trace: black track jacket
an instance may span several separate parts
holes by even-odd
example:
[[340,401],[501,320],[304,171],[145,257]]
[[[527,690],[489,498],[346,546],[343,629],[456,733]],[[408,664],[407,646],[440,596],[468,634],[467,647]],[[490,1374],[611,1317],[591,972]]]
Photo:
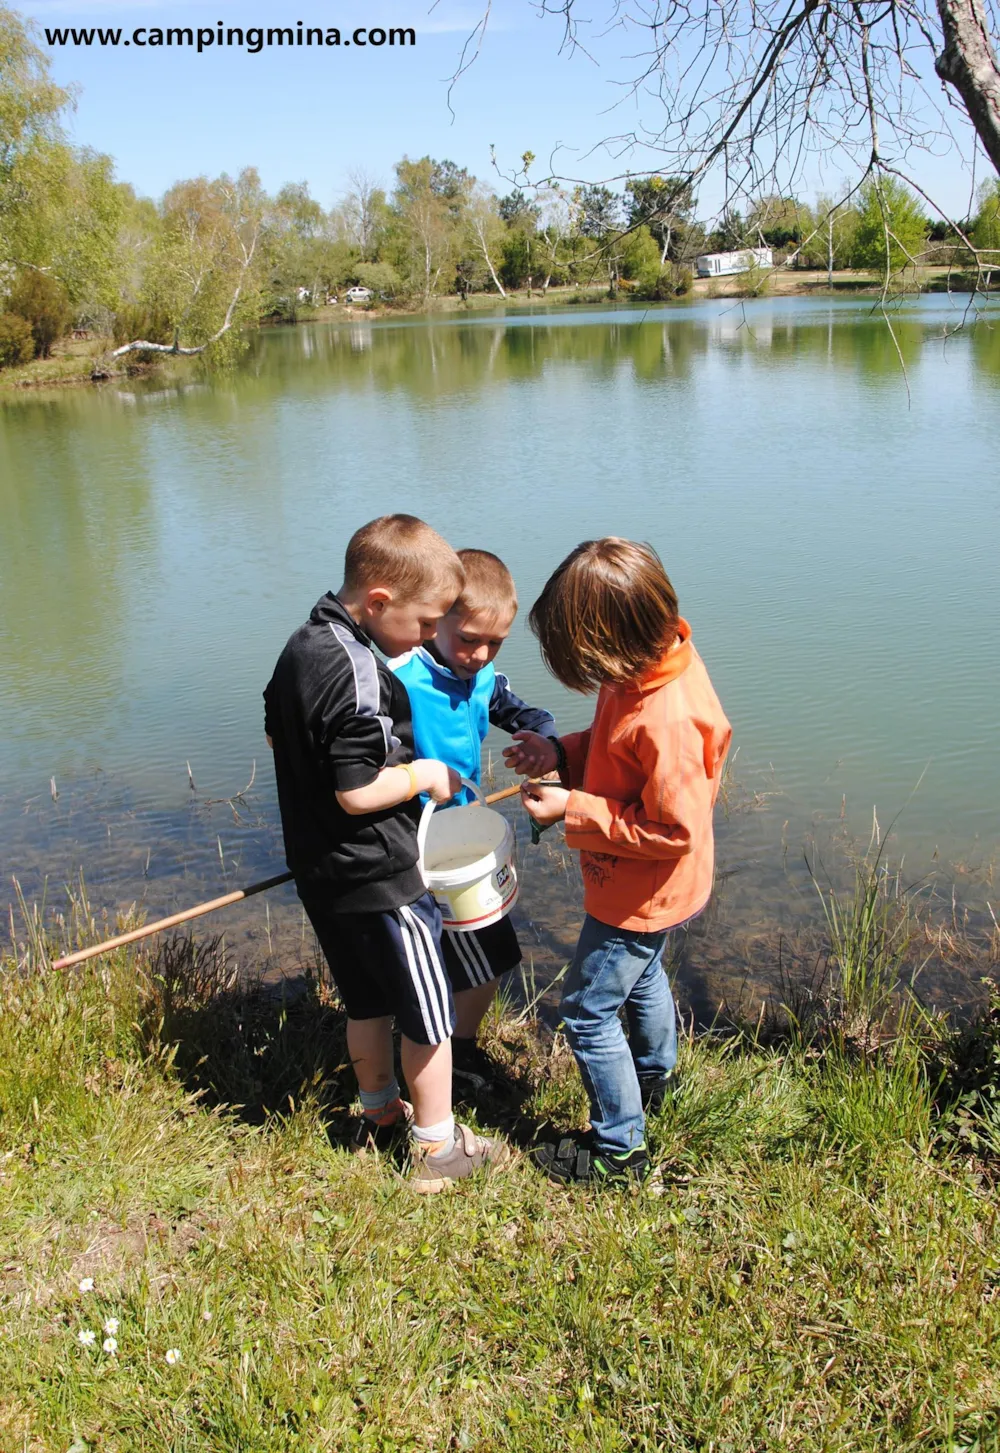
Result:
[[318,901],[328,913],[382,912],[414,901],[426,890],[416,864],[417,800],[363,816],[346,813],[334,794],[372,783],[382,768],[414,760],[410,703],[405,688],[374,654],[371,642],[332,592],[315,605],[307,622],[289,638],[264,693],[266,733],[271,737],[287,863],[304,898]]

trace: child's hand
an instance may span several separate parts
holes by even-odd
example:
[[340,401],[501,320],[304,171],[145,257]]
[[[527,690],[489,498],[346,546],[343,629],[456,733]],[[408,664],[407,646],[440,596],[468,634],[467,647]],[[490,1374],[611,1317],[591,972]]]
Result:
[[553,740],[531,731],[524,730],[513,733],[512,744],[503,749],[504,764],[510,769],[520,774],[538,776],[555,770],[558,765],[558,755]]
[[558,784],[551,785],[533,782],[526,782],[521,784],[521,798],[522,804],[534,822],[541,828],[545,828],[564,818],[570,793]]
[[413,764],[419,792],[427,792],[435,803],[444,804],[460,791],[462,786],[460,774],[450,768],[443,762],[433,759],[418,759]]

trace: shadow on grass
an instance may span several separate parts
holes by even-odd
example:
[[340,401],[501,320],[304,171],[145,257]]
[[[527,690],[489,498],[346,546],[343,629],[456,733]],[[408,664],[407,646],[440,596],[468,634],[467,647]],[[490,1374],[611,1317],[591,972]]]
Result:
[[[306,963],[287,976],[248,976],[229,961],[221,938],[197,940],[178,935],[161,943],[150,970],[151,991],[142,1025],[145,1038],[171,1046],[174,1065],[187,1091],[209,1106],[220,1107],[249,1124],[264,1125],[275,1115],[287,1114],[307,1095],[319,1108],[333,1145],[349,1144],[359,1122],[351,1110],[357,1087],[346,1044],[346,1016],[321,962]],[[497,1075],[488,1089],[456,1085],[456,1110],[473,1108],[478,1124],[504,1132],[519,1144],[531,1144],[541,1128],[526,1112],[534,1091],[531,1040],[540,1044],[534,1025],[512,1044],[509,1031],[490,1036],[489,1050]]]
[[305,964],[288,977],[249,976],[229,961],[221,937],[199,941],[178,935],[161,943],[150,969],[151,991],[143,1027],[147,1035],[174,1047],[174,1064],[186,1088],[208,1106],[222,1107],[250,1124],[263,1124],[276,1113],[287,1113],[309,1091],[335,1123],[349,1119],[347,1112],[357,1088],[346,1047],[346,1018],[333,992],[326,987],[318,964]]

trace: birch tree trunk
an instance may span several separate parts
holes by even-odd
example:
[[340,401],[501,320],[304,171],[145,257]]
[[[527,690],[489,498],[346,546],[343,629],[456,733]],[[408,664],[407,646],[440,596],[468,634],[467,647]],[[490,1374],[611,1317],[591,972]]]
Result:
[[833,285],[833,269],[834,259],[833,236],[833,214],[831,210],[828,216],[827,222],[828,222],[828,288],[832,289]]
[[491,258],[484,225],[481,218],[475,217],[473,224],[475,235],[494,284],[501,297],[506,298],[506,292],[498,276]]

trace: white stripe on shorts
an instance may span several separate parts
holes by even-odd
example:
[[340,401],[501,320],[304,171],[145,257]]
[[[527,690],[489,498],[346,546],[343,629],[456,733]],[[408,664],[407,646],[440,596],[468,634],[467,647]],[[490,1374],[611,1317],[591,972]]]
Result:
[[[421,1008],[425,1029],[431,1033],[428,1017],[434,1024],[432,1043],[440,1043],[450,1037],[451,1029],[447,1022],[448,993],[443,966],[429,929],[407,904],[398,909],[401,925],[406,924],[408,931],[407,956]],[[411,945],[415,953],[411,958]]]
[[411,906],[404,910],[412,916],[417,932],[418,943],[422,942],[426,957],[426,962],[429,973],[429,992],[436,990],[444,1038],[448,1038],[453,1031],[449,1023],[451,1015],[449,1007],[451,993],[440,945],[435,939],[430,929],[422,917],[413,911]]
[[[483,957],[481,947],[475,943],[473,935],[445,929],[450,944],[464,970],[471,987],[475,987],[487,983],[492,976],[487,972],[485,974],[474,950],[479,949],[479,958]],[[473,940],[469,943],[464,941]]]
[[477,934],[473,933],[466,935],[469,940],[469,951],[477,955],[483,970],[482,983],[490,982],[495,976],[488,957]]
[[439,1042],[437,1026],[427,996],[424,981],[417,962],[417,948],[410,923],[403,919],[399,910],[397,916],[411,980],[417,996],[424,1028],[430,1043]]

